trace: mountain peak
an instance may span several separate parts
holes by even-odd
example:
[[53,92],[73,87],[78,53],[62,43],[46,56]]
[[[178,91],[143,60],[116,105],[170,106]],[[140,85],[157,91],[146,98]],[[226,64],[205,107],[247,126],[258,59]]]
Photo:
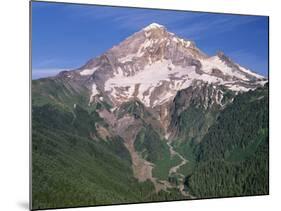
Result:
[[150,24],[143,29],[146,31],[153,29],[157,29],[162,28],[160,29],[166,28],[164,26],[157,23],[152,23]]
[[219,51],[215,54],[219,57],[224,57],[225,55],[225,53],[223,51]]
[[232,64],[233,66],[234,63],[224,52],[220,51],[219,50],[216,54],[217,57],[221,60],[229,64]]
[[[191,41],[181,38],[174,34],[169,32],[164,26],[157,23],[152,23],[129,37],[117,45],[112,47],[109,51],[99,57],[88,62],[86,66],[78,70],[83,80],[88,76],[87,82],[92,92],[90,99],[90,103],[97,99],[105,92],[111,105],[118,106],[125,102],[137,99],[147,107],[153,108],[157,106],[161,106],[172,101],[178,91],[191,87],[189,90],[197,88],[202,86],[206,83],[216,87],[220,90],[220,85],[225,89],[237,92],[244,92],[263,85],[262,77],[244,68],[233,62],[221,51],[214,56],[210,57],[206,55]],[[217,103],[221,104],[221,92],[217,92],[214,99]]]

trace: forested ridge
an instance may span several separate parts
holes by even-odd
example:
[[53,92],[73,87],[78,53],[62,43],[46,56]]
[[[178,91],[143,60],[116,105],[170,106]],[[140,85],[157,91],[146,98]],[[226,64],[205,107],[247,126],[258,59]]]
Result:
[[201,142],[193,148],[196,161],[196,166],[191,174],[186,179],[186,183],[189,186],[191,193],[200,198],[231,196],[251,195],[268,194],[268,170],[269,148],[269,141],[268,130],[269,126],[268,115],[268,84],[265,87],[239,95],[234,99],[233,103],[223,110],[218,116],[215,124],[209,128],[208,132],[203,138]]
[[[75,99],[70,98],[80,94],[70,85],[62,84],[61,81],[57,80],[41,80],[33,82],[32,125],[32,209],[38,209],[60,207],[128,203],[151,201],[180,199],[182,197],[179,193],[172,190],[168,192],[161,191],[155,194],[155,188],[151,181],[140,182],[135,178],[133,174],[131,157],[127,149],[124,145],[122,137],[117,136],[103,138],[97,133],[96,124],[107,127],[107,125],[95,110],[102,107],[108,108],[108,105],[98,103],[88,108],[87,101],[78,101],[82,103],[74,105]],[[57,86],[61,92],[55,92]],[[55,95],[48,95],[49,91]],[[45,95],[49,97],[41,97]]]
[[32,209],[127,203],[170,200],[187,199],[173,183],[172,179],[181,186],[183,182],[177,177],[181,174],[185,176],[185,191],[197,198],[268,194],[268,86],[237,95],[232,103],[228,103],[224,109],[212,108],[206,110],[197,106],[196,101],[178,115],[173,116],[175,122],[174,127],[178,126],[177,135],[170,140],[174,150],[188,160],[185,165],[179,167],[178,171],[171,176],[169,171],[174,167],[179,165],[182,161],[178,155],[172,155],[166,139],[163,134],[163,128],[151,111],[138,101],[132,101],[122,104],[118,110],[114,111],[117,119],[128,116],[141,123],[133,144],[134,148],[141,157],[153,164],[152,176],[168,184],[167,189],[156,192],[154,184],[149,180],[140,183],[134,175],[131,155],[124,143],[123,138],[113,132],[108,123],[98,113],[103,109],[109,112],[112,107],[104,102],[96,102],[89,106],[87,97],[87,90],[62,79],[33,80],[32,119]]

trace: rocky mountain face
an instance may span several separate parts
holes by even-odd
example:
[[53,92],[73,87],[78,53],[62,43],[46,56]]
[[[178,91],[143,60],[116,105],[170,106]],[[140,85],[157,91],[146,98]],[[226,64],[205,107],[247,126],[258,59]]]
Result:
[[[264,85],[268,81],[264,77],[253,72],[235,63],[222,52],[218,52],[216,56],[208,56],[196,47],[195,43],[191,41],[183,39],[168,31],[164,26],[153,23],[129,37],[118,45],[113,47],[102,55],[89,61],[79,69],[60,73],[57,77],[63,77],[69,80],[87,87],[89,90],[89,105],[96,102],[104,101],[112,106],[112,110],[117,109],[125,102],[134,101],[139,101],[146,107],[153,110],[157,117],[162,123],[167,132],[175,106],[174,100],[176,96],[182,98],[181,101],[185,100],[184,105],[185,106],[176,111],[179,113],[191,104],[197,102],[200,107],[208,109],[214,106],[218,108],[223,108],[226,103],[231,102],[232,98],[228,98],[230,92],[233,97],[236,93],[248,91]],[[181,90],[187,91],[178,93]],[[183,99],[182,94],[186,93]]]

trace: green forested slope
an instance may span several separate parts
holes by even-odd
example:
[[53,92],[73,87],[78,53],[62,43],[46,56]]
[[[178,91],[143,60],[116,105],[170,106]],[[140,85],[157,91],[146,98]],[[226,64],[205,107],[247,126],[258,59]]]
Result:
[[194,151],[197,161],[197,165],[192,174],[186,180],[192,194],[198,197],[213,197],[232,196],[264,194],[268,194],[268,101],[268,86],[239,95],[234,100],[234,102],[221,112],[216,122],[209,130],[200,143],[196,146]]
[[[89,94],[86,88],[60,78],[33,80],[32,90],[32,209],[45,208],[82,206],[121,203],[130,203],[147,201],[180,199],[184,198],[177,189],[169,189],[170,192],[161,191],[156,195],[154,185],[149,181],[139,183],[133,174],[131,157],[122,138],[111,132],[109,125],[100,118],[96,109],[101,108],[109,109],[110,105],[100,102],[93,103],[89,107]],[[268,87],[238,95],[233,102],[221,112],[214,108],[205,110],[193,104],[178,115],[174,116],[178,134],[173,143],[174,149],[186,158],[189,162],[180,168],[179,172],[186,175],[186,186],[192,195],[199,198],[261,194],[268,194]],[[153,176],[161,180],[167,180],[170,168],[182,163],[178,156],[171,156],[168,146],[163,136],[163,130],[160,123],[144,105],[136,100],[122,104],[115,114],[117,119],[129,114],[142,124],[134,143],[135,150],[144,158],[154,164]],[[110,136],[102,136],[97,130],[97,125],[109,130]]]
[[[44,208],[65,207],[123,203],[128,203],[157,200],[174,199],[173,194],[161,192],[155,195],[155,190],[153,184],[149,181],[140,183],[134,178],[131,163],[130,155],[122,140],[119,136],[113,136],[104,140],[96,131],[95,123],[106,126],[106,124],[99,117],[94,108],[85,109],[85,104],[73,106],[72,103],[77,102],[69,97],[69,104],[62,104],[60,99],[67,98],[68,95],[54,95],[50,94],[49,98],[44,98],[44,102],[36,93],[38,88],[43,88],[35,86],[39,83],[37,80],[33,86],[34,91],[32,109],[32,209]],[[68,89],[64,85],[57,81],[61,93],[67,93]],[[41,90],[43,94],[49,92]],[[49,81],[45,83],[54,83]]]

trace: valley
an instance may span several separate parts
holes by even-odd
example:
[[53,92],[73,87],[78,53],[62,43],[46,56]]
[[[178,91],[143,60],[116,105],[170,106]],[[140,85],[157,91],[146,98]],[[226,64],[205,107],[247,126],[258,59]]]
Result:
[[[175,188],[179,190],[183,196],[190,197],[190,195],[185,191],[184,182],[185,176],[182,174],[178,172],[181,166],[182,166],[189,162],[177,152],[175,151],[171,145],[171,143],[167,142],[167,146],[169,147],[171,157],[176,156],[180,157],[180,163],[176,165],[171,167],[167,176],[167,180],[160,179],[153,176],[152,172],[155,165],[152,163],[145,160],[135,151],[134,146],[133,146],[131,141],[127,142],[125,145],[130,153],[131,155],[132,162],[132,166],[134,173],[135,177],[140,181],[142,181],[151,180],[154,185],[157,194],[160,190],[169,191],[168,189]],[[179,184],[173,184],[168,181],[168,178],[171,176],[175,177],[176,175]]]

